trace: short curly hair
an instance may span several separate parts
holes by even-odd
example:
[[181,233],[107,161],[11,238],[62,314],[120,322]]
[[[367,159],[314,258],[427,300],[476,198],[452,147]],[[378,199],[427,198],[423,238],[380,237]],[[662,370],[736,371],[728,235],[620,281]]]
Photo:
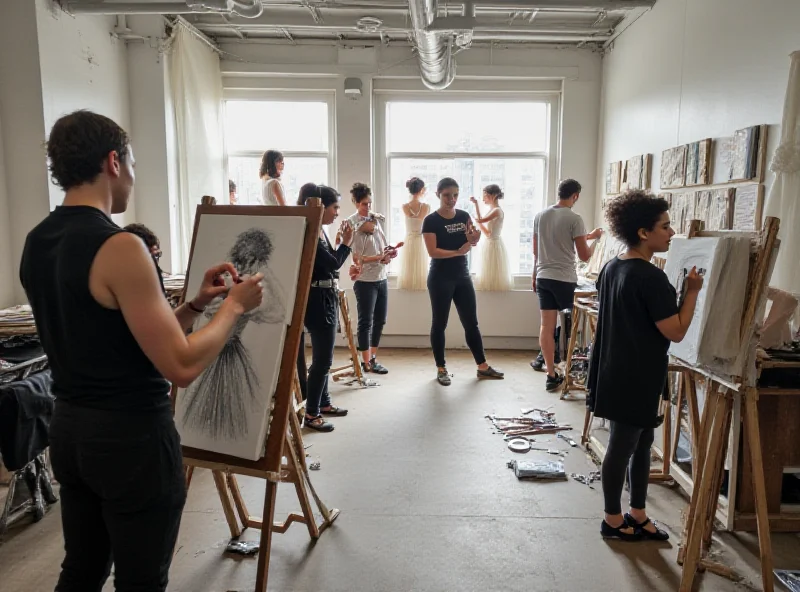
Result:
[[610,227],[612,234],[628,246],[633,247],[639,244],[641,240],[638,233],[641,228],[650,231],[654,229],[662,214],[669,210],[669,205],[666,200],[641,190],[631,190],[608,201],[605,210],[605,215]]
[[274,249],[272,239],[266,231],[256,228],[251,228],[239,234],[233,246],[229,252],[228,256],[231,262],[240,273],[250,273],[254,272],[259,268],[267,264]]
[[109,118],[87,110],[79,110],[59,118],[53,126],[46,144],[49,167],[53,182],[65,191],[94,181],[103,170],[103,162],[111,151],[116,152],[123,163],[129,154],[129,137],[123,128]]
[[160,246],[160,241],[153,231],[141,223],[133,223],[124,227],[123,230],[130,232],[140,237],[144,242],[148,249]]
[[354,203],[357,204],[366,198],[372,195],[372,191],[370,187],[366,184],[361,182],[355,182],[350,192]]

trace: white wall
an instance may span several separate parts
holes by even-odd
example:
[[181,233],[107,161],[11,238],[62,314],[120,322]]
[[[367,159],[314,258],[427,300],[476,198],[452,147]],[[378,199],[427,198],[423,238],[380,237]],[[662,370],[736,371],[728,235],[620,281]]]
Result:
[[[353,212],[347,189],[356,181],[374,181],[372,146],[372,80],[378,78],[407,78],[411,89],[420,86],[416,59],[405,46],[365,50],[318,46],[287,46],[256,44],[229,44],[222,49],[245,59],[222,61],[225,88],[244,89],[333,89],[336,93],[336,175],[334,181],[344,196],[342,216]],[[576,209],[591,225],[594,215],[597,133],[599,125],[600,57],[588,51],[569,49],[490,49],[475,48],[458,55],[458,74],[465,79],[482,80],[488,91],[497,80],[524,81],[538,79],[563,79],[562,93],[563,109],[560,172],[556,177],[574,177],[580,179],[584,187],[583,196]],[[479,318],[487,347],[534,347],[538,330],[538,305],[531,291],[516,291],[503,294],[478,293]],[[386,327],[386,345],[427,346],[430,327],[430,307],[427,293],[391,290],[389,320]],[[343,80],[349,76],[361,77],[364,96],[357,102],[343,97]],[[453,309],[447,334],[449,346],[464,346],[463,332]],[[351,309],[355,312],[355,301],[351,298]],[[375,195],[379,204],[382,196]]]
[[[36,0],[39,48],[45,130],[49,130],[58,118],[77,109],[88,109],[111,118],[125,129],[129,129],[130,118],[127,65],[127,54],[124,42],[111,35],[115,22],[115,17],[99,16],[81,16],[73,17],[52,6],[50,0]],[[63,201],[63,192],[51,183],[49,189],[49,201],[51,209]],[[135,220],[135,202],[132,202],[126,214],[115,217],[115,221],[122,225]]]
[[[709,137],[714,138],[729,136],[737,129],[758,124],[771,124],[768,159],[777,143],[789,68],[789,54],[800,48],[800,3],[795,0],[766,0],[756,3],[746,0],[658,0],[657,4],[616,40],[612,52],[604,58],[603,69],[601,149],[598,160],[598,183],[607,163],[646,153],[654,154],[653,189],[658,190],[661,153],[664,149]],[[767,174],[767,188],[772,183],[772,174]]]
[[14,284],[11,280],[14,276],[15,269],[12,259],[10,226],[5,166],[2,137],[3,137],[2,122],[0,120],[0,277],[8,279],[0,283],[0,309],[14,304]]

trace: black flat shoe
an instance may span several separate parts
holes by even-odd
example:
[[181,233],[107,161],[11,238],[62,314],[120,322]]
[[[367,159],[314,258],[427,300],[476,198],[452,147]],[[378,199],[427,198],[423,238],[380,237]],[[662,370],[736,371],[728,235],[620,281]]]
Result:
[[490,366],[485,370],[477,369],[477,378],[504,379],[504,373],[496,370]]
[[[632,527],[645,540],[666,541],[669,539],[669,535],[665,530],[661,529],[655,521],[651,521],[648,517],[644,522],[638,523],[628,512],[624,516],[627,526]],[[655,529],[655,532],[651,532],[645,529],[646,524],[652,524]]]
[[321,415],[336,416],[345,416],[348,414],[348,410],[334,406],[330,406],[328,409],[320,408]]
[[[634,542],[639,541],[643,538],[636,528],[625,522],[617,528],[611,527],[604,519],[601,523],[600,533],[603,539],[614,539],[629,542]],[[633,529],[633,533],[622,532],[622,529],[627,529],[629,528]]]
[[330,432],[334,430],[334,425],[331,423],[324,420],[321,415],[313,418],[306,416],[304,420],[304,427],[305,427],[321,432]]

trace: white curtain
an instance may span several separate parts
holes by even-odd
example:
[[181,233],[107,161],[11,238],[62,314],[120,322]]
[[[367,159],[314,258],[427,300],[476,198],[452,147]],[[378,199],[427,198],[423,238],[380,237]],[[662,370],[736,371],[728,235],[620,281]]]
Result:
[[770,164],[770,168],[776,175],[765,208],[766,215],[780,218],[780,232],[781,246],[770,285],[800,296],[800,265],[796,262],[800,251],[800,50],[790,55],[791,63],[782,123],[780,143]]
[[175,126],[175,143],[177,166],[177,233],[179,262],[172,271],[185,270],[188,264],[196,208],[204,194],[216,197],[221,204],[228,192],[224,179],[222,120],[222,81],[218,53],[194,31],[178,20],[173,33],[168,51],[168,72]]

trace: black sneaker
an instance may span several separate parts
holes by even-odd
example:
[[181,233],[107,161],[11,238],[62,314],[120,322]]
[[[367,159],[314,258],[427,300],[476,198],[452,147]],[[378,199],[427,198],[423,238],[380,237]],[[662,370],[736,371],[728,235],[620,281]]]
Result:
[[530,366],[536,371],[543,372],[545,363],[543,356],[540,351],[535,360],[530,362]]
[[377,374],[388,374],[388,369],[380,364],[377,360],[373,357],[370,362],[369,367],[370,365],[370,371]]
[[552,392],[558,390],[564,382],[564,377],[557,373],[556,372],[555,376],[547,376],[545,387],[548,392]]

